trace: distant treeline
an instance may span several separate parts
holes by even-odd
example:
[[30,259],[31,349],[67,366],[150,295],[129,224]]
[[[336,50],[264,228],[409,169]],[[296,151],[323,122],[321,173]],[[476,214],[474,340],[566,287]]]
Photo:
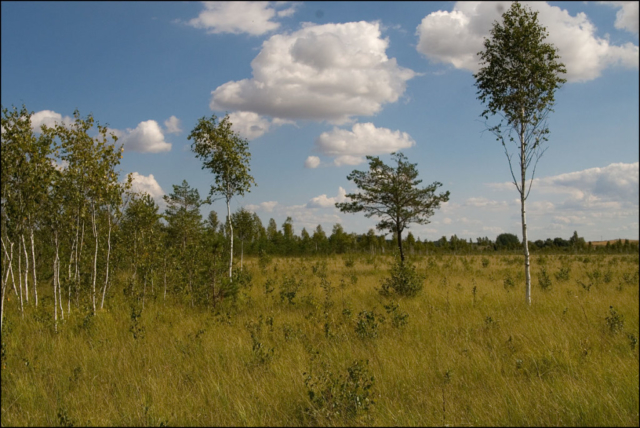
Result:
[[[279,230],[274,219],[270,218],[266,230],[261,220],[255,213],[249,213],[241,208],[232,216],[234,231],[242,231],[235,236],[242,244],[244,254],[258,255],[262,252],[269,254],[285,256],[295,256],[321,254],[365,253],[374,254],[391,254],[397,250],[397,241],[395,236],[379,234],[372,228],[365,234],[347,233],[340,223],[335,224],[328,235],[320,225],[310,232],[303,228],[299,235],[295,233],[292,218],[288,217]],[[462,239],[454,235],[433,241],[417,239],[410,231],[402,242],[408,254],[423,255],[442,253],[447,254],[457,253],[464,254],[494,252],[505,252],[514,253],[522,250],[522,243],[516,235],[508,233],[499,234],[493,241],[488,237],[479,237],[475,241]],[[552,239],[529,241],[529,249],[534,252],[555,253],[574,253],[595,252],[611,254],[639,252],[638,241],[620,240],[604,245],[594,245],[578,235],[577,231],[568,239],[557,237]],[[226,235],[225,225],[219,224],[218,234]],[[245,218],[245,224],[241,224],[240,218]],[[242,251],[239,247],[238,254]],[[210,215],[215,217],[216,213]]]

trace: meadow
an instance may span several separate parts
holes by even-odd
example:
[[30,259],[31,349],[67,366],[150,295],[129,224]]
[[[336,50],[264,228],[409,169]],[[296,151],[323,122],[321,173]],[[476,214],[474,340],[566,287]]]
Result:
[[23,320],[14,295],[9,292],[2,336],[2,425],[91,426],[253,425],[304,426],[364,425],[437,426],[639,426],[639,259],[638,255],[533,255],[532,260],[532,306],[526,305],[521,255],[435,255],[410,258],[424,278],[424,288],[414,297],[382,296],[379,290],[393,260],[390,256],[351,255],[308,258],[243,259],[250,279],[236,297],[205,308],[170,293],[165,297],[158,282],[148,291],[144,303],[126,291],[127,273],[119,272],[114,281],[114,292],[103,309],[93,316],[89,302],[67,314],[54,333],[51,291],[42,285],[40,305],[26,307]]

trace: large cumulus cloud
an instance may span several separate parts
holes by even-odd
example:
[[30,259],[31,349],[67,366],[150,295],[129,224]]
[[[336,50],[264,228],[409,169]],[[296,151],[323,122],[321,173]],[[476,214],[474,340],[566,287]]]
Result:
[[[567,11],[543,2],[521,2],[539,12],[538,20],[550,32],[547,40],[558,48],[559,54],[567,69],[566,79],[570,82],[585,82],[599,77],[605,68],[616,65],[631,68],[638,68],[639,48],[631,42],[621,45],[613,45],[606,39],[596,36],[596,28],[583,12],[572,17]],[[510,7],[511,2],[456,2],[452,11],[437,11],[426,16],[417,28],[419,39],[417,50],[432,61],[451,64],[456,68],[477,72],[480,68],[477,52],[484,50],[483,39],[487,37],[494,21],[500,22],[502,13]],[[637,19],[634,28],[628,17],[632,15],[633,7],[626,7],[615,22],[617,27],[637,31]]]
[[253,78],[227,82],[212,91],[210,109],[221,111],[226,110],[245,111],[281,119],[327,121],[337,124],[347,123],[354,116],[366,116],[373,115],[380,111],[383,104],[396,102],[406,89],[406,82],[416,75],[413,71],[399,66],[394,58],[387,58],[388,39],[382,39],[378,23],[360,22],[351,22],[342,24],[308,25],[294,33],[274,35],[263,43],[261,52],[252,62]]

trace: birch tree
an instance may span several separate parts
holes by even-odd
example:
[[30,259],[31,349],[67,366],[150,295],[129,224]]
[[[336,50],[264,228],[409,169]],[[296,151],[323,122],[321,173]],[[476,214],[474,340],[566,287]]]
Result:
[[250,154],[248,150],[248,142],[231,129],[232,124],[227,114],[220,122],[216,116],[212,114],[211,118],[204,117],[198,120],[196,127],[192,130],[187,139],[194,140],[190,148],[203,163],[202,169],[208,169],[215,177],[215,183],[210,187],[209,201],[219,198],[225,198],[227,209],[227,223],[229,230],[230,253],[229,266],[229,280],[232,281],[233,253],[233,226],[231,220],[231,212],[230,203],[233,196],[243,196],[255,182],[250,173]]
[[[555,102],[554,93],[566,80],[559,76],[566,73],[565,65],[557,61],[559,57],[556,47],[544,41],[549,33],[538,22],[538,12],[534,12],[528,7],[515,2],[502,16],[502,23],[494,22],[490,35],[484,42],[485,50],[478,53],[481,64],[481,70],[474,75],[478,98],[487,106],[481,115],[485,119],[497,115],[502,118],[497,125],[487,127],[502,145],[508,160],[513,182],[520,196],[522,232],[526,286],[526,302],[531,305],[531,281],[525,203],[530,193],[537,163],[546,150],[543,145],[548,139],[547,119]],[[515,145],[515,153],[508,150],[507,142]],[[518,169],[514,173],[514,162]]]

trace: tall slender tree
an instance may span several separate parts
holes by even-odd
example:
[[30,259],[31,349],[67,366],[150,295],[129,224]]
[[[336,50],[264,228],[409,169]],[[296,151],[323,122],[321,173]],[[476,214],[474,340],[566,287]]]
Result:
[[215,175],[215,183],[210,187],[209,200],[217,195],[225,199],[227,207],[227,222],[229,230],[230,249],[229,272],[229,279],[232,280],[233,258],[233,226],[231,220],[230,200],[236,195],[243,196],[256,183],[250,173],[250,154],[248,148],[248,141],[240,137],[232,128],[232,124],[227,114],[220,122],[216,116],[212,114],[211,118],[202,117],[187,138],[193,141],[191,148],[197,158],[201,159],[203,164],[202,169],[209,169]]
[[[548,35],[545,27],[538,22],[537,13],[515,1],[502,16],[502,22],[494,22],[490,35],[484,42],[485,50],[478,53],[481,64],[481,70],[475,75],[478,97],[487,107],[481,114],[486,120],[491,116],[498,115],[502,118],[498,124],[488,128],[503,146],[508,160],[513,182],[520,196],[522,232],[526,286],[526,303],[531,304],[530,260],[528,247],[525,202],[529,195],[537,164],[546,149],[542,146],[548,139],[549,129],[546,121],[555,101],[554,93],[567,80],[560,76],[566,72],[565,65],[557,61],[559,57],[556,47],[544,41]],[[511,162],[515,153],[519,172],[518,178]],[[516,145],[516,152],[511,154],[507,146],[507,141]],[[532,172],[527,178],[528,171]]]

